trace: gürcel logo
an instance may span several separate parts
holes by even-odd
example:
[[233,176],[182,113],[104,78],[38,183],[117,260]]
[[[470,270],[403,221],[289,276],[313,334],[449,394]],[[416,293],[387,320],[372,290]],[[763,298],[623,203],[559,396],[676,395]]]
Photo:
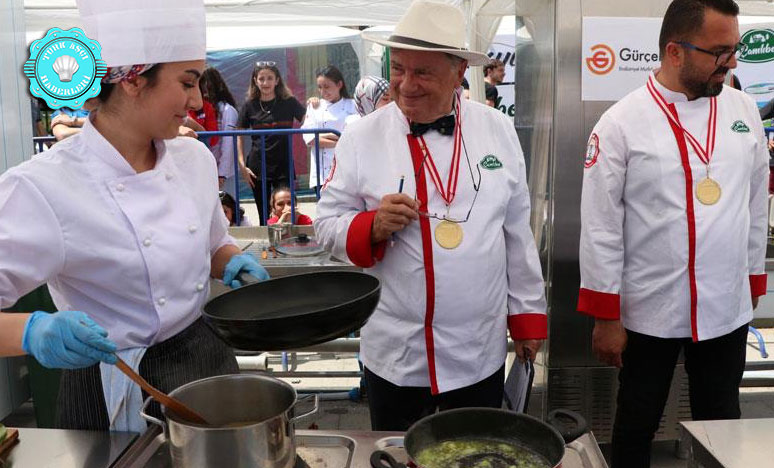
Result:
[[599,75],[603,75],[609,73],[615,65],[615,54],[611,48],[604,44],[597,44],[591,47],[591,56],[585,59],[586,65],[590,72]]
[[768,62],[774,60],[774,32],[770,29],[752,29],[744,34],[740,41],[748,46],[747,50],[741,54],[738,60],[742,62],[753,63],[757,63]]

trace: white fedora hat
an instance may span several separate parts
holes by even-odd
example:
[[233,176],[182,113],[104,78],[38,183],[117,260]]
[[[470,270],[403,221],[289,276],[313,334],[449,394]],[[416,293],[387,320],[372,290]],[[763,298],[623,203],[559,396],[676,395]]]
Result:
[[464,16],[461,10],[453,5],[446,3],[423,0],[416,0],[410,6],[396,26],[392,34],[387,40],[367,34],[362,34],[365,39],[393,48],[446,53],[466,59],[471,66],[484,65],[490,62],[490,58],[482,53],[469,51],[465,46],[465,37],[466,33]]

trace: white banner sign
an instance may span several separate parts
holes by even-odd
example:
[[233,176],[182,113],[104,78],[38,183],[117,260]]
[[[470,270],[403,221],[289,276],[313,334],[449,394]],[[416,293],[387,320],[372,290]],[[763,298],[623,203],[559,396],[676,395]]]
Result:
[[662,18],[611,17],[584,17],[582,27],[582,58],[581,62],[582,86],[582,101],[617,101],[646,82],[649,72],[660,66],[658,40]]

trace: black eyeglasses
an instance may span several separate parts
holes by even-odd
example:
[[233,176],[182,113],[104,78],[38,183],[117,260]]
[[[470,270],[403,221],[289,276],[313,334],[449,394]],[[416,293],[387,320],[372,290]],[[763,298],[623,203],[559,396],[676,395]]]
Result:
[[[474,190],[474,197],[470,207],[464,219],[459,219],[453,218],[447,215],[438,215],[437,213],[433,213],[418,211],[418,215],[429,218],[434,218],[440,220],[444,220],[456,223],[463,223],[468,221],[477,198],[480,189],[482,178],[479,166],[476,164],[478,182],[473,174],[471,165],[465,145],[464,138],[461,134],[461,139]],[[419,168],[414,174],[416,183],[418,187],[419,176],[424,169],[424,165],[429,153],[424,151],[424,156]],[[415,191],[414,199],[417,200],[417,196]]]
[[715,63],[716,66],[722,66],[728,63],[733,55],[738,59],[739,56],[747,51],[748,45],[741,42],[736,44],[733,50],[715,51],[715,52],[698,47],[688,42],[682,41],[675,41],[675,43],[680,45],[683,47],[691,49],[714,56],[716,58]]
[[257,62],[256,63],[256,67],[264,67],[266,66],[271,67],[276,66],[276,62],[274,61],[259,61]]

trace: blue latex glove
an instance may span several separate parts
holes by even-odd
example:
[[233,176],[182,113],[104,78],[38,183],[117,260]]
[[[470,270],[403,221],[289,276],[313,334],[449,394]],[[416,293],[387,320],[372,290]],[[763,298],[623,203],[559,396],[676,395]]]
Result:
[[270,277],[266,270],[253,255],[248,253],[233,256],[227,264],[224,270],[223,283],[228,285],[233,289],[240,288],[241,282],[235,278],[239,273],[243,271],[255,277],[260,281],[268,280]]
[[25,325],[22,341],[22,349],[33,356],[44,366],[48,368],[57,368],[74,369],[90,366],[102,360],[113,365],[116,361],[115,353],[116,345],[106,338],[107,332],[82,311],[62,311],[51,314],[39,311],[32,314]]

